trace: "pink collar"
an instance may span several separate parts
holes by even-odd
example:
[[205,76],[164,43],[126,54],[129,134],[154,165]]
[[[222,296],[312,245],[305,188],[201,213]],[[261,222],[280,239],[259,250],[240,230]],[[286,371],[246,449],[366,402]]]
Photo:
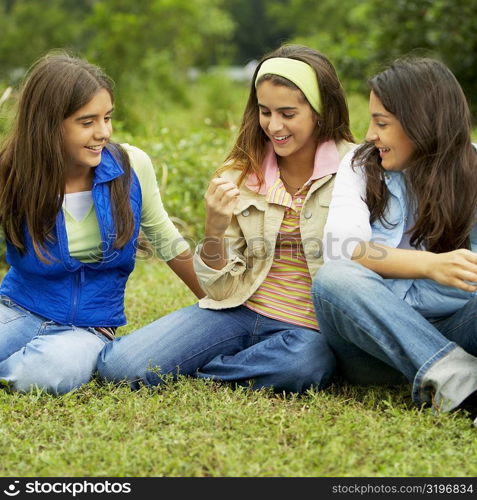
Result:
[[[329,140],[318,147],[315,154],[314,165],[314,169],[311,177],[306,184],[323,177],[336,173],[338,168],[340,159],[336,145],[334,141]],[[248,174],[245,184],[248,188],[260,194],[265,195],[279,176],[279,172],[276,155],[274,152],[272,144],[268,141],[266,154],[262,166],[265,181],[259,190],[257,177],[254,173]]]

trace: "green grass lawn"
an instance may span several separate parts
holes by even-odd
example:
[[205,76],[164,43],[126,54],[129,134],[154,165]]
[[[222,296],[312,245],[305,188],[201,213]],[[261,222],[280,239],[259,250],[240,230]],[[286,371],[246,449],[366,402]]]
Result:
[[[133,393],[127,386],[103,385],[95,380],[75,392],[57,398],[40,392],[22,395],[0,391],[0,448],[2,452],[0,477],[66,476],[103,476],[126,477],[177,476],[297,477],[338,476],[475,476],[477,472],[476,430],[464,410],[433,417],[428,410],[414,408],[410,400],[408,387],[353,387],[341,384],[322,392],[310,391],[303,395],[277,395],[265,390],[256,391],[185,377],[152,390],[143,388]],[[177,308],[194,302],[193,296],[164,263],[151,260],[139,261],[127,287],[127,310],[130,324],[119,332],[124,334]]]

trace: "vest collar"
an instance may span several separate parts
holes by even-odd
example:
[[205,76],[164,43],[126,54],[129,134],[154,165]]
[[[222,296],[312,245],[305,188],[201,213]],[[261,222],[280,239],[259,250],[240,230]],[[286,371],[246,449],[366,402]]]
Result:
[[95,169],[94,176],[94,184],[106,183],[124,174],[124,170],[120,164],[116,159],[109,149],[104,148],[101,155],[101,161]]

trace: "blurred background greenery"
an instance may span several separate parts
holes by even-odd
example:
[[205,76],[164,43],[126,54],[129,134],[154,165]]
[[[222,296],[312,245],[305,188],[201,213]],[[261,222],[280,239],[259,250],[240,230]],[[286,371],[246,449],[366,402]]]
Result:
[[476,32],[477,0],[310,0],[151,0],[140,2],[125,0],[0,0],[0,137],[7,131],[15,104],[16,91],[25,71],[35,59],[54,48],[64,48],[103,67],[116,83],[115,139],[143,147],[153,159],[167,208],[185,234],[194,240],[200,239],[203,216],[203,194],[210,177],[223,159],[235,136],[247,95],[250,75],[258,58],[285,42],[296,42],[312,46],[328,55],[336,67],[348,95],[353,131],[358,141],[362,141],[367,125],[367,77],[399,55],[415,52],[438,58],[450,66],[463,86],[475,116],[477,111],[477,37]]

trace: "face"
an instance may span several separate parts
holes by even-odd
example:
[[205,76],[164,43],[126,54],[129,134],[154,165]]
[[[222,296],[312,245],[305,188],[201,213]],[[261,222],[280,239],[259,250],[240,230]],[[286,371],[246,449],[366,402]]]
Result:
[[111,97],[107,90],[101,88],[87,104],[79,109],[72,115],[64,120],[63,125],[65,147],[69,158],[71,168],[88,168],[95,167],[101,162],[101,154],[112,133],[111,117],[113,109]]
[[307,155],[314,159],[316,147],[315,131],[317,120],[317,115],[312,109],[299,90],[295,90],[285,86],[273,84],[269,81],[263,81],[257,88],[257,97],[259,109],[259,116],[260,126],[272,143],[275,153],[281,157],[289,158],[299,155]]
[[371,119],[369,127],[366,136],[366,140],[374,143],[375,147],[379,149],[379,153],[381,158],[381,164],[384,169],[397,171],[404,170],[407,166],[415,148],[414,144],[404,131],[398,119],[393,114],[386,110],[377,96],[371,90],[369,104],[369,108]]

